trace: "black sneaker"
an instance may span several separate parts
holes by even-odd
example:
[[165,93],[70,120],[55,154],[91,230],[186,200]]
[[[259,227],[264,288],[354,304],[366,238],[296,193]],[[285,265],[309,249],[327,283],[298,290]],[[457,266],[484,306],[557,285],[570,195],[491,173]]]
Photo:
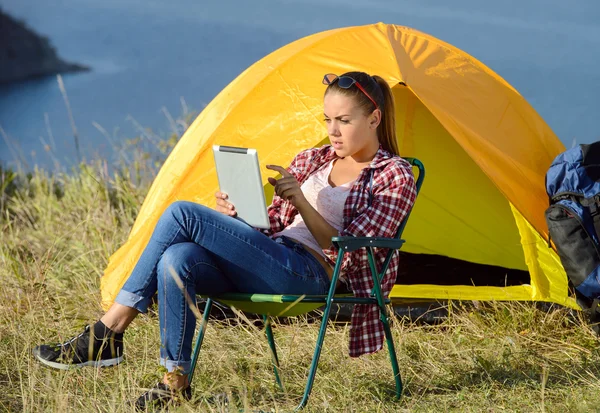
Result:
[[35,358],[45,365],[58,369],[66,370],[86,366],[103,367],[117,365],[123,360],[123,334],[111,334],[107,337],[103,339],[98,339],[91,333],[89,324],[82,333],[62,344],[53,344],[49,345],[45,344],[35,347],[32,351]]
[[173,390],[164,383],[160,382],[139,397],[135,403],[136,410],[154,412],[178,403],[181,399],[190,400],[191,398],[191,385],[182,390]]

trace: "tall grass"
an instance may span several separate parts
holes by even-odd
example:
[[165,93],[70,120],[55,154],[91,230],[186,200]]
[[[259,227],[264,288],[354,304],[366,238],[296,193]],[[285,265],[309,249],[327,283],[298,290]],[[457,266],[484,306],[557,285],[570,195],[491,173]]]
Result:
[[[128,403],[159,379],[162,371],[157,366],[159,343],[156,313],[138,317],[125,335],[126,362],[114,368],[59,371],[46,368],[31,359],[30,349],[41,342],[65,340],[101,316],[99,280],[110,256],[125,241],[155,171],[142,162],[136,167],[122,168],[109,173],[106,162],[99,161],[81,165],[70,173],[35,170],[28,174],[0,169],[0,411],[53,412],[131,412]],[[600,355],[597,339],[576,314],[565,308],[532,304],[489,302],[477,306],[446,302],[448,316],[435,325],[397,317],[392,325],[405,388],[401,401],[393,399],[393,381],[386,350],[356,360],[347,357],[348,325],[341,323],[330,326],[307,412],[428,412],[450,411],[595,412],[600,404]],[[300,399],[319,326],[303,316],[286,323],[276,323],[274,330],[278,345],[285,391],[279,391],[272,376],[270,351],[260,328],[243,320],[210,321],[195,379],[193,399],[175,410],[184,412],[201,411],[291,411]]]

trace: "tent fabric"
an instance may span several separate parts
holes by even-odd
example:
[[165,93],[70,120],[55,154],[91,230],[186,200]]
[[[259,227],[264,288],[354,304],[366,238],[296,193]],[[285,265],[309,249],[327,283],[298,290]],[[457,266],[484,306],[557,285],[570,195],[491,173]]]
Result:
[[473,262],[530,271],[531,284],[503,287],[412,285],[395,285],[391,297],[409,297],[453,299],[545,300],[575,307],[568,295],[566,276],[554,251],[545,244],[547,230],[543,214],[548,202],[544,187],[544,175],[554,157],[566,149],[544,121],[517,91],[498,75],[470,55],[438,39],[410,28],[380,23],[371,25],[334,29],[302,38],[279,49],[260,60],[243,72],[215,97],[188,129],[163,165],[149,191],[127,241],[111,258],[101,281],[103,307],[108,309],[141,254],[161,213],[175,200],[187,200],[215,206],[214,194],[218,187],[211,149],[213,144],[256,148],[258,152],[266,193],[271,189],[266,180],[275,174],[264,167],[268,164],[287,165],[299,151],[328,142],[322,111],[323,86],[320,81],[325,73],[341,73],[357,70],[379,75],[387,81],[395,95],[398,139],[401,155],[422,159],[427,169],[427,178],[405,231],[406,252],[436,254]]

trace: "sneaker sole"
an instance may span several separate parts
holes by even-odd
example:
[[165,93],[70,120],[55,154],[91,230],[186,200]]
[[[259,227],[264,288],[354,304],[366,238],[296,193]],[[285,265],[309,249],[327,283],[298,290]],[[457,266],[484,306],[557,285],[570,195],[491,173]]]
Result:
[[36,359],[45,365],[53,368],[63,370],[67,370],[90,366],[93,367],[109,367],[114,366],[122,362],[124,358],[123,356],[116,358],[104,360],[94,361],[89,361],[84,363],[72,364],[67,364],[54,362],[46,360],[42,358],[37,354],[35,354]]

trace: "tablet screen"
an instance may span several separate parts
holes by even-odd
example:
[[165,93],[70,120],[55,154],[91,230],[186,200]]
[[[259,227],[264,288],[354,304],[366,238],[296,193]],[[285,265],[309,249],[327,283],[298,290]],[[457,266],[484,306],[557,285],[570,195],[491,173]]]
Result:
[[220,191],[228,195],[228,201],[234,205],[238,216],[252,226],[260,228],[270,228],[257,151],[253,149],[214,145],[213,150]]

